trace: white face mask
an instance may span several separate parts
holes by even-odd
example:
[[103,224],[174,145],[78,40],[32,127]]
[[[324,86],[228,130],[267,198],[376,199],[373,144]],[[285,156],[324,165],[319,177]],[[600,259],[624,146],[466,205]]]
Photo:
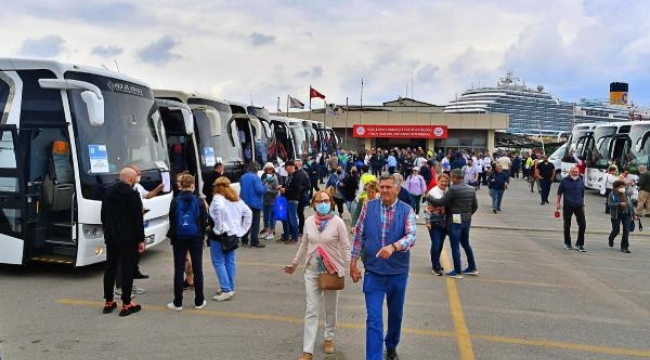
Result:
[[136,183],[140,183],[141,179],[141,176],[137,176],[136,179],[135,183],[136,181]]
[[574,180],[577,180],[579,177],[579,175],[575,175],[577,176],[572,176],[570,177]]
[[625,193],[625,188],[619,188],[618,191],[620,193]]

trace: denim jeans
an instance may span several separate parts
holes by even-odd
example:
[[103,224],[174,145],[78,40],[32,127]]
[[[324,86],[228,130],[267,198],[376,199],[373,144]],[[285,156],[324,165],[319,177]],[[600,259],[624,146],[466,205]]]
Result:
[[[399,344],[400,338],[405,296],[408,278],[408,274],[392,275],[382,275],[366,272],[364,277],[363,290],[365,297],[367,315],[366,326],[366,360],[383,360],[383,345],[384,341],[387,350],[395,350]],[[384,298],[386,299],[388,311],[388,325],[385,340],[383,334],[383,306]]]
[[217,241],[210,241],[210,250],[212,263],[219,281],[222,292],[230,292],[235,290],[235,281],[236,273],[235,254],[236,250],[232,250],[224,253],[223,251],[221,242]]
[[355,208],[356,210],[357,202],[353,201],[346,201],[346,203],[348,210],[351,213],[349,214],[354,214]]
[[298,205],[298,201],[291,200],[286,203],[288,203],[287,210],[287,221],[283,221],[283,240],[286,241],[291,238],[297,241],[298,237],[298,219],[297,215]]
[[611,219],[612,227],[611,232],[609,236],[609,240],[613,241],[618,234],[619,235],[621,224],[623,228],[621,244],[621,249],[629,249],[629,233],[631,217],[630,214],[624,214],[618,213],[618,219]]
[[252,221],[251,226],[248,232],[243,236],[241,240],[243,244],[249,244],[249,235],[250,237],[250,245],[253,246],[259,244],[260,220],[261,210],[257,209],[251,208],[252,214]]
[[440,258],[444,243],[444,239],[446,236],[446,228],[441,225],[443,224],[432,224],[429,233],[431,241],[430,255],[431,259],[432,269],[441,269]]
[[449,221],[448,226],[448,233],[450,241],[453,261],[454,269],[458,274],[462,272],[460,249],[461,245],[465,251],[468,263],[468,268],[472,270],[476,270],[476,266],[472,248],[469,243],[469,236],[471,221],[464,221],[459,224],[453,223],[453,221]]
[[503,189],[490,189],[490,194],[492,197],[492,208],[500,211],[501,209],[501,202],[503,197],[504,191]]
[[263,207],[263,211],[264,227],[266,228],[270,228],[275,229],[276,223],[274,211],[274,205],[264,205]]
[[185,265],[186,255],[189,250],[192,263],[192,269],[194,276],[195,299],[194,304],[198,306],[203,304],[204,300],[204,295],[203,288],[204,282],[202,269],[203,237],[189,240],[175,240],[173,246],[174,268],[174,298],[173,302],[176,307],[181,307],[183,302],[183,275],[185,271]]

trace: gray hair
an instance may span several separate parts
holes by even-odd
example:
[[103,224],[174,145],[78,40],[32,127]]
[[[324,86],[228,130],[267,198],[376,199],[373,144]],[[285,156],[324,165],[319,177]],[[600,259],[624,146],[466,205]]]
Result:
[[398,173],[395,173],[391,176],[395,179],[394,180],[396,186],[400,186],[402,185],[404,180],[402,175]]
[[260,169],[258,162],[253,161],[249,164],[248,169],[248,171],[257,173]]
[[389,174],[383,174],[379,176],[378,182],[389,180],[392,181],[394,186],[398,186],[398,184],[394,176]]

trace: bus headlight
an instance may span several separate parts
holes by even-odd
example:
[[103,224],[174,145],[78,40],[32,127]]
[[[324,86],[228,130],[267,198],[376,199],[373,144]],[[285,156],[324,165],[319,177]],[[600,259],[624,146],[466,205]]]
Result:
[[83,225],[83,234],[85,238],[90,239],[95,239],[103,237],[103,233],[102,226],[100,225]]

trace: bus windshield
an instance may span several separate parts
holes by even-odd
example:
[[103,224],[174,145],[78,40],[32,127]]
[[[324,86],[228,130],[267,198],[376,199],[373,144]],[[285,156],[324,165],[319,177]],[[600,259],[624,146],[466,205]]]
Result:
[[308,155],[311,157],[315,157],[319,151],[319,147],[318,143],[319,143],[318,135],[315,129],[309,124],[310,125],[305,125],[305,131],[307,135],[307,141],[309,149],[308,150]]
[[93,74],[77,72],[65,72],[65,78],[87,82],[97,86],[102,92],[104,100],[104,124],[100,126],[92,126],[89,120],[86,105],[81,97],[81,90],[67,90],[72,117],[75,128],[82,194],[85,198],[98,199],[99,193],[97,185],[112,183],[117,180],[117,174],[124,166],[137,165],[142,172],[159,168],[161,163],[168,166],[169,162],[164,127],[157,110],[152,91],[143,85]]
[[[203,171],[210,171],[214,168],[215,163],[221,161],[226,168],[243,165],[243,150],[240,142],[235,138],[234,145],[232,140],[236,133],[233,129],[235,125],[233,121],[229,126],[229,122],[232,117],[232,112],[229,105],[208,99],[191,98],[187,100],[189,105],[201,105],[216,110],[219,114],[220,124],[212,124],[207,114],[206,109],[197,108],[193,109],[200,158]],[[220,129],[212,129],[212,126],[220,126]],[[219,134],[221,135],[211,136],[214,134]]]

